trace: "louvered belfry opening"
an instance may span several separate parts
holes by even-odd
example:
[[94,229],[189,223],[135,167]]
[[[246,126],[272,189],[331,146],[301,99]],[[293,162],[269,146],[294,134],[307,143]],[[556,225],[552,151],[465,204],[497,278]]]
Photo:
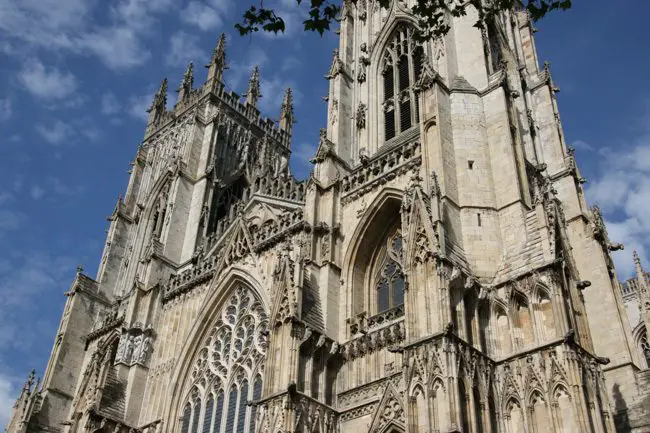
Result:
[[386,47],[383,57],[382,73],[383,77],[383,104],[384,126],[384,141],[388,141],[419,123],[419,112],[417,98],[414,91],[414,86],[420,76],[424,55],[422,46],[415,42],[413,35],[414,29],[403,24],[395,32],[391,40]]

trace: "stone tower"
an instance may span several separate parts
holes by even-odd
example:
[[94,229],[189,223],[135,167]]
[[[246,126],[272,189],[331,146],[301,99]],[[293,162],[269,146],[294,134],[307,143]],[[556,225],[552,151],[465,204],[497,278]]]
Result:
[[310,179],[297,182],[287,169],[294,113],[290,89],[284,97],[278,125],[259,116],[260,70],[253,70],[245,98],[225,89],[222,80],[227,63],[224,37],[217,42],[203,86],[194,89],[192,64],[184,75],[173,110],[167,110],[167,79],[154,96],[144,140],[138,149],[126,194],[115,207],[101,264],[95,280],[79,272],[71,287],[55,344],[42,384],[32,374],[16,404],[8,432],[331,433],[395,433],[648,432],[650,421],[639,404],[649,391],[646,365],[635,345],[610,253],[622,247],[610,241],[598,209],[587,207],[573,151],[565,145],[549,66],[539,67],[527,14],[513,10],[476,29],[474,14],[450,20],[451,30],[444,38],[420,42],[414,35],[418,24],[408,10],[414,1],[395,0],[387,11],[371,0],[344,2],[339,45],[326,76],[329,81],[327,128],[322,129]]

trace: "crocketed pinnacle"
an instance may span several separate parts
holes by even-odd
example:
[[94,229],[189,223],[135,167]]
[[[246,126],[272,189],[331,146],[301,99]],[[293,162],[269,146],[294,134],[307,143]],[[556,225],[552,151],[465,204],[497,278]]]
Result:
[[260,82],[260,76],[259,67],[255,66],[250,77],[249,82],[248,88],[246,93],[247,103],[255,107],[259,98],[261,97]]
[[167,102],[168,82],[167,78],[164,78],[161,83],[160,87],[154,96],[151,107],[149,108],[148,113],[155,109],[159,109],[164,110]]
[[285,130],[289,130],[294,122],[294,112],[292,91],[291,88],[287,88],[283,100],[281,108],[280,119],[280,127]]

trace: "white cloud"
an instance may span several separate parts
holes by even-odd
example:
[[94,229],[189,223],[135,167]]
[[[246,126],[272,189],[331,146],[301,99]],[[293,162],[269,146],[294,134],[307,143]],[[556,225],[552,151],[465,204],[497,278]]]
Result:
[[13,406],[19,394],[19,388],[10,376],[0,373],[0,426],[6,426],[8,423],[13,410]]
[[77,87],[77,81],[74,75],[68,71],[61,71],[54,66],[48,70],[38,59],[32,59],[24,64],[22,69],[19,73],[19,79],[28,91],[37,97],[48,100],[61,99],[66,97],[73,93]]
[[36,132],[46,141],[51,144],[57,145],[62,144],[66,141],[72,139],[75,134],[74,128],[70,124],[57,119],[52,125],[48,126],[41,124],[36,124]]
[[83,186],[79,185],[72,187],[66,185],[62,182],[60,178],[56,177],[52,177],[48,179],[48,185],[52,190],[55,194],[62,195],[72,196],[82,194],[85,190]]
[[37,124],[35,128],[37,133],[47,142],[54,145],[72,145],[77,144],[79,140],[95,141],[101,137],[101,131],[94,127],[85,119],[76,119],[71,122],[66,122],[59,119],[48,125],[41,123]]
[[102,95],[101,106],[101,110],[102,114],[107,115],[111,115],[115,114],[119,112],[121,108],[119,103],[115,95],[111,92],[108,92]]
[[[111,2],[105,2],[97,0],[0,0],[0,32],[4,33],[7,40],[0,47],[2,51],[11,55],[21,56],[25,53],[32,55],[39,50],[46,50],[50,52],[57,50],[83,55],[95,55],[108,67],[115,70],[122,70],[141,65],[150,58],[150,52],[145,48],[144,40],[148,38],[154,39],[159,33],[154,31],[159,15],[171,12],[175,4],[174,0],[122,0]],[[107,17],[107,22],[100,23],[93,19],[98,16]]]
[[191,1],[182,13],[181,16],[182,21],[188,24],[197,26],[200,30],[204,31],[216,29],[222,25],[222,19],[220,13],[215,9],[207,4],[196,1]]
[[291,161],[292,167],[298,176],[304,177],[308,174],[311,167],[310,159],[313,158],[317,150],[317,143],[301,142],[300,144],[292,146],[291,153]]
[[575,149],[585,151],[593,151],[594,147],[588,143],[581,140],[576,140],[569,145]]
[[135,96],[130,97],[126,109],[129,115],[134,118],[142,121],[146,121],[148,116],[147,110],[151,105],[152,99],[153,101],[154,91],[148,94]]
[[107,67],[116,70],[123,70],[132,68],[143,64],[149,60],[151,54],[143,45],[137,30],[138,29],[123,25],[109,26],[111,27],[100,28],[86,34],[80,45],[100,58]]
[[275,119],[279,118],[282,101],[287,88],[291,87],[294,105],[295,106],[301,103],[302,97],[302,93],[293,85],[294,83],[290,80],[285,79],[284,75],[276,75],[269,80],[262,78],[261,91],[263,96],[260,100],[259,107],[261,112],[268,116]]
[[178,31],[171,36],[170,41],[170,48],[166,60],[167,64],[174,66],[184,66],[192,60],[200,58],[204,55],[203,51],[199,48],[199,42],[197,36],[182,31]]
[[40,200],[44,194],[45,191],[40,187],[38,185],[34,185],[30,190],[30,196],[35,200]]
[[15,230],[19,228],[25,217],[25,215],[17,211],[9,210],[0,210],[0,237],[3,232]]
[[5,121],[12,117],[12,101],[8,98],[0,98],[0,121]]
[[650,130],[643,132],[631,143],[599,150],[599,158],[600,164],[597,168],[598,178],[587,186],[586,194],[590,202],[599,205],[604,214],[610,239],[614,242],[619,242],[625,244],[625,250],[613,253],[613,257],[616,264],[618,274],[621,279],[626,279],[634,275],[634,265],[632,259],[632,251],[636,250],[645,262],[646,267],[650,269],[650,220],[647,216],[650,212],[650,141]]

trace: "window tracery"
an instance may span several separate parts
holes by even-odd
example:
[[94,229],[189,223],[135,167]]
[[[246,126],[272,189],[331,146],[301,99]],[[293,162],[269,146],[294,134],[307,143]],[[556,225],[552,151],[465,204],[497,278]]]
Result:
[[380,313],[398,307],[404,303],[404,287],[405,283],[402,269],[403,251],[403,241],[400,229],[395,228],[390,233],[385,243],[381,244],[379,250],[376,255],[373,286],[376,292],[375,313]]
[[641,337],[639,341],[639,346],[642,354],[645,360],[647,369],[648,368],[650,368],[650,343],[648,340],[647,332],[644,332]]
[[392,39],[388,44],[383,55],[382,69],[383,83],[384,140],[387,141],[407,130],[419,122],[418,104],[414,89],[416,83],[420,76],[422,68],[424,53],[422,46],[416,42],[413,36],[414,28],[402,24],[395,32]]
[[[262,385],[263,362],[267,348],[266,332],[268,325],[268,318],[263,306],[249,289],[241,286],[236,288],[219,314],[217,321],[204,341],[189,378],[194,385],[183,410],[180,433],[199,433],[199,427],[202,433],[253,433],[255,429],[255,409],[247,405],[248,401],[260,400]],[[251,390],[250,383],[254,384]]]

